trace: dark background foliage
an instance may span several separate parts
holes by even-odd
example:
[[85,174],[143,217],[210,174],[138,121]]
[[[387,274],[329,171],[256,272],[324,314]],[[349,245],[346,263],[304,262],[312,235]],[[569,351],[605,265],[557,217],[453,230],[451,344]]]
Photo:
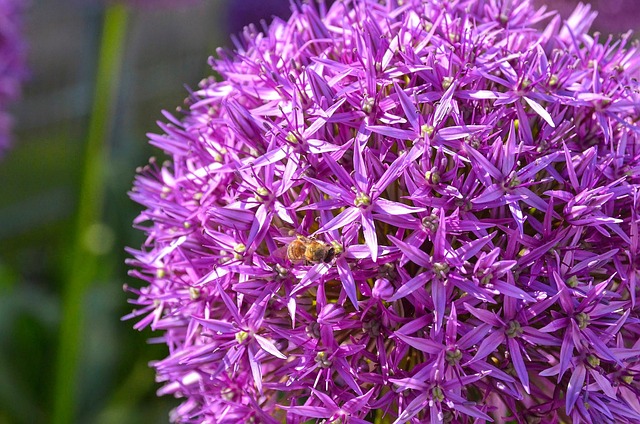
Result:
[[[21,101],[15,104],[16,127],[14,146],[0,162],[0,423],[47,423],[51,418],[56,393],[54,382],[60,320],[66,304],[60,300],[67,280],[66,268],[70,259],[85,143],[91,110],[102,25],[106,5],[97,0],[31,0],[25,18],[25,34],[28,39],[30,75]],[[131,311],[122,284],[140,284],[127,276],[125,246],[140,246],[144,237],[132,228],[131,223],[140,208],[126,197],[137,166],[144,165],[150,155],[162,156],[147,145],[145,133],[157,131],[155,121],[162,118],[161,109],[175,110],[187,95],[186,87],[195,87],[200,79],[212,74],[205,61],[217,46],[230,45],[229,33],[239,32],[243,25],[276,14],[288,14],[288,0],[163,0],[159,6],[148,0],[145,7],[129,9],[119,87],[110,116],[103,118],[110,126],[106,143],[107,165],[104,175],[104,205],[99,222],[86,242],[98,259],[92,282],[82,296],[83,330],[75,339],[80,348],[77,379],[70,376],[69,386],[77,385],[75,422],[103,424],[152,423],[168,422],[168,412],[176,403],[173,399],[154,396],[158,386],[148,362],[166,356],[166,347],[146,343],[153,334],[130,329],[134,322],[121,322],[119,317]],[[619,32],[638,21],[640,4],[637,0],[593,1],[605,11],[595,27],[603,31]],[[548,2],[567,13],[574,2]]]

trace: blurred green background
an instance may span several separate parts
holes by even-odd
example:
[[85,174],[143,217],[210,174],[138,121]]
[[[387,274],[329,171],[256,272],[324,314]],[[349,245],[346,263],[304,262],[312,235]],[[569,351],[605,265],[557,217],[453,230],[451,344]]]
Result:
[[[0,162],[0,423],[52,423],[56,392],[72,390],[76,416],[61,421],[84,423],[168,423],[168,411],[178,403],[173,399],[154,396],[158,387],[148,361],[166,356],[166,347],[146,343],[152,333],[132,330],[133,321],[121,322],[119,317],[131,311],[122,284],[138,284],[127,277],[124,246],[140,246],[144,236],[130,225],[140,208],[127,197],[136,167],[146,164],[151,155],[163,157],[147,145],[145,133],[155,131],[163,109],[174,111],[188,94],[185,85],[194,88],[200,79],[212,74],[206,60],[218,46],[230,45],[229,31],[236,31],[249,16],[229,20],[231,1],[199,0],[147,1],[139,7],[106,6],[97,0],[31,1],[25,14],[24,33],[28,39],[30,76],[24,85],[23,97],[13,108],[16,123],[14,146]],[[89,266],[90,285],[67,299],[79,302],[82,325],[74,341],[79,355],[71,366],[78,374],[63,377],[63,386],[56,388],[56,365],[60,326],[66,305],[63,300],[71,269]],[[106,162],[98,187],[92,187],[102,199],[90,199],[98,208],[90,216],[91,227],[79,237],[77,229],[79,198],[85,171],[88,132],[105,134],[107,138],[97,143]],[[119,76],[111,75],[99,94],[107,115],[92,121],[90,117],[96,95],[96,78],[102,43],[119,51],[110,54],[121,57]],[[124,38],[119,47],[116,39],[103,41],[105,23],[108,18]],[[84,250],[73,249],[80,239]]]
[[[149,0],[146,7],[107,6],[98,0],[30,0],[23,28],[28,39],[30,76],[24,87],[23,97],[13,108],[16,123],[14,146],[0,162],[0,423],[167,423],[169,410],[179,403],[172,398],[157,398],[154,374],[147,363],[166,356],[166,347],[146,343],[153,334],[130,329],[134,322],[121,322],[120,317],[131,311],[122,284],[140,285],[127,277],[124,246],[140,246],[144,236],[130,227],[140,208],[126,197],[137,167],[145,164],[150,156],[163,156],[147,145],[145,133],[155,131],[163,109],[173,111],[186,97],[188,87],[195,87],[200,79],[212,74],[206,62],[217,46],[230,46],[228,33],[238,31],[242,24],[288,10],[288,0],[163,0],[160,6]],[[624,0],[612,20],[596,22],[600,30],[618,32],[637,21],[640,0]],[[550,2],[553,7],[575,2]],[[66,328],[66,336],[60,337],[60,328]],[[617,2],[607,2],[608,11]]]

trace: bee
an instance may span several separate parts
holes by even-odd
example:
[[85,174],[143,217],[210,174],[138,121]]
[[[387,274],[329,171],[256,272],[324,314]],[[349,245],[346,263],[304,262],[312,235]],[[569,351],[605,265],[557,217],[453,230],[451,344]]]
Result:
[[290,261],[295,262],[304,260],[313,263],[329,263],[335,257],[335,249],[326,243],[299,235],[297,235],[297,238],[287,245],[287,256]]

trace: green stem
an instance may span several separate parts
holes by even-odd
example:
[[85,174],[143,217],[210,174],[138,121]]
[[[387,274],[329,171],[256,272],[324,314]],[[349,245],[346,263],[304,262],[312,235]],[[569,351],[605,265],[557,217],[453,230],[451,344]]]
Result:
[[88,288],[96,276],[96,268],[98,264],[98,256],[87,241],[92,226],[100,222],[104,195],[104,174],[110,125],[116,103],[128,13],[126,5],[115,3],[107,7],[104,18],[92,109],[89,124],[73,239],[70,259],[66,269],[62,298],[62,314],[59,333],[52,423],[57,424],[66,424],[76,422],[75,413],[79,362],[81,357],[82,336],[84,329],[83,304]]

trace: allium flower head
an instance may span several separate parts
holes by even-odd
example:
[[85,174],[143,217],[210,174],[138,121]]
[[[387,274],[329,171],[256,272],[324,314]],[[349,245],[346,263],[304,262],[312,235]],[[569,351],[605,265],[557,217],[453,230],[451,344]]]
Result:
[[12,119],[8,111],[10,104],[20,96],[21,84],[26,76],[26,60],[25,43],[22,32],[22,18],[26,3],[22,0],[0,0],[0,155],[6,150],[11,141]]
[[171,419],[191,423],[425,423],[640,423],[640,301],[637,297],[639,269],[640,174],[638,52],[623,40],[593,38],[586,33],[595,15],[582,6],[564,23],[555,12],[534,9],[528,1],[474,0],[337,1],[331,8],[296,5],[288,22],[276,19],[264,34],[246,28],[234,54],[222,51],[210,63],[222,80],[204,79],[177,118],[167,114],[162,135],[150,135],[151,142],[172,157],[166,164],[152,162],[139,172],[131,197],[147,208],[134,223],[148,235],[142,250],[132,250],[133,275],[147,282],[141,289],[132,288],[138,328],[150,326],[168,346],[169,356],[153,364],[163,385],[159,392],[183,399]]

